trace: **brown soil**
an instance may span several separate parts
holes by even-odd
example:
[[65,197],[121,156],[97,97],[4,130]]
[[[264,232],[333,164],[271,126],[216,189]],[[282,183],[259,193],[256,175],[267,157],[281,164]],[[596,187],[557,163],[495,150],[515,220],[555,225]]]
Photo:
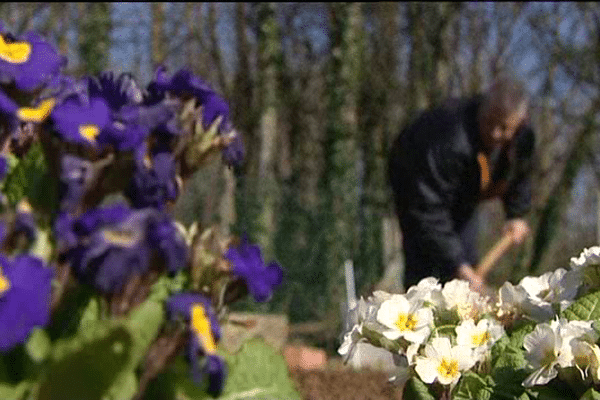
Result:
[[348,369],[327,369],[307,371],[294,370],[289,373],[295,383],[298,391],[304,400],[402,400],[402,388],[393,386],[388,383],[388,375],[382,372],[365,370],[363,371],[355,371]]

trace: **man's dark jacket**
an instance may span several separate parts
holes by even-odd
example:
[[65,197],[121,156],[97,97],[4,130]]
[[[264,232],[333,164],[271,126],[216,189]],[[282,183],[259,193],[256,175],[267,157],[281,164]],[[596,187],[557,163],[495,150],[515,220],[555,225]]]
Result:
[[500,196],[503,202],[507,218],[521,217],[529,211],[531,200],[531,174],[534,146],[534,133],[526,123],[520,126],[511,145],[488,157],[482,163],[483,145],[477,124],[477,110],[482,98],[478,96],[470,99],[452,99],[439,107],[423,113],[417,119],[404,129],[392,145],[389,161],[389,176],[402,231],[406,260],[406,287],[427,276],[436,276],[444,281],[453,278],[459,265],[463,263],[471,264],[476,261],[469,259],[460,234],[472,217],[478,202],[485,198]]

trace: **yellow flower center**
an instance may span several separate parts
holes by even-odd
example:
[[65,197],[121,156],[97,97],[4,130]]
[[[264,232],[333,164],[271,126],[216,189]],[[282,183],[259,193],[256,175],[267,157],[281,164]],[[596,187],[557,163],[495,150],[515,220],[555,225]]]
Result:
[[491,339],[490,335],[488,331],[472,335],[472,341],[473,345],[477,346],[481,346],[485,344]]
[[446,379],[453,379],[457,376],[458,372],[458,362],[455,360],[448,360],[444,357],[438,367],[438,372],[440,376]]
[[202,343],[204,348],[207,353],[214,353],[216,350],[216,346],[210,327],[210,322],[205,312],[204,307],[200,304],[193,304],[191,311],[191,327],[199,339]]
[[544,356],[542,359],[540,363],[541,366],[548,366],[553,363],[556,359],[557,355],[554,349],[548,349],[544,352]]
[[103,231],[103,236],[105,241],[116,245],[125,247],[126,246],[131,246],[136,240],[136,235],[134,231],[128,230],[111,230],[107,229]]
[[91,142],[95,142],[96,137],[97,137],[100,132],[98,126],[91,124],[87,124],[89,125],[83,125],[79,126],[79,134],[86,139]]
[[0,267],[0,295],[2,295],[7,291],[10,289],[10,281],[3,275],[2,270]]
[[397,319],[395,323],[396,327],[401,331],[405,331],[409,330],[410,331],[414,330],[418,321],[414,314],[399,314]]
[[17,112],[17,116],[23,121],[37,122],[41,122],[45,120],[50,114],[55,104],[55,99],[47,99],[42,102],[37,108],[30,108],[26,107],[20,108]]
[[548,298],[551,293],[551,289],[550,288],[542,290],[538,293],[538,297],[544,300],[549,300]]
[[467,303],[463,303],[457,304],[457,313],[460,319],[463,320],[472,319],[476,320],[479,314],[477,307],[473,306],[475,305],[469,302],[465,302]]
[[590,361],[590,356],[586,354],[579,354],[574,356],[574,363],[576,366],[580,366],[587,367],[591,364]]
[[24,42],[19,42],[7,43],[2,35],[0,35],[0,59],[7,62],[15,64],[20,64],[28,61],[31,53],[31,44]]

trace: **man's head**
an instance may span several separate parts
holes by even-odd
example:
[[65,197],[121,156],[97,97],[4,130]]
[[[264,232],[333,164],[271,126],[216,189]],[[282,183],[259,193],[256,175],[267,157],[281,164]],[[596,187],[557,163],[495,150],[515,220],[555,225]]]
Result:
[[518,82],[506,76],[502,76],[496,79],[485,95],[478,112],[478,120],[479,128],[485,147],[491,150],[496,147],[504,145],[512,140],[518,127],[519,127],[525,118],[527,111],[529,99],[525,88]]

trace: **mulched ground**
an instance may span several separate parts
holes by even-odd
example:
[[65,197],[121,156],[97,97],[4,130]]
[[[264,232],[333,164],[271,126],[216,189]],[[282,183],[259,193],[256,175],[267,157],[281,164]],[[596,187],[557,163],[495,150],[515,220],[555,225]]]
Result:
[[304,371],[296,370],[290,371],[290,375],[296,385],[298,392],[302,395],[304,400],[402,400],[402,388],[392,386],[388,382],[388,374],[376,371],[355,371],[348,369],[328,369],[322,370]]

